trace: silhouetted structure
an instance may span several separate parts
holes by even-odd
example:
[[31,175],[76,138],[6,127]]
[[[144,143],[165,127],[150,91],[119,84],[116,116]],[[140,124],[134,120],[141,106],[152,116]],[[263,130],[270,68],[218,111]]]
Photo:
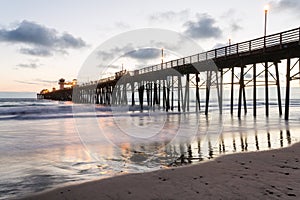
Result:
[[[269,86],[272,84],[277,86],[278,103],[279,115],[282,116],[282,107],[280,87],[278,63],[286,60],[286,84],[285,107],[285,119],[287,120],[289,116],[290,86],[291,81],[299,78],[300,71],[291,75],[291,71],[298,63],[300,67],[299,59],[300,55],[300,28],[287,31],[224,47],[198,54],[148,67],[132,72],[127,72],[123,70],[112,77],[103,79],[87,84],[78,86],[71,89],[65,89],[44,94],[39,94],[39,97],[57,100],[72,100],[76,103],[92,103],[110,105],[128,105],[128,93],[131,93],[131,106],[136,105],[135,94],[138,93],[140,109],[144,109],[144,102],[147,102],[147,108],[162,108],[167,111],[174,110],[175,100],[177,100],[177,108],[179,112],[185,112],[190,110],[190,85],[195,85],[196,101],[196,107],[197,113],[201,107],[200,104],[200,96],[199,89],[204,87],[206,91],[205,94],[205,114],[208,115],[211,87],[216,85],[220,113],[222,113],[223,84],[223,76],[227,73],[231,73],[231,88],[230,111],[233,115],[234,99],[234,87],[237,83],[239,87],[238,100],[238,117],[241,118],[242,106],[244,106],[244,112],[247,113],[246,96],[245,87],[249,86],[253,87],[253,115],[256,116],[257,104],[257,86],[265,86],[265,114],[269,117]],[[262,84],[256,78],[264,74],[264,80]],[[259,72],[256,70],[259,64],[263,65],[264,70]],[[246,74],[252,74],[252,80],[245,80]],[[270,68],[274,68],[275,74],[270,73]],[[293,58],[298,60],[292,65]],[[182,82],[185,78],[185,85],[183,86]],[[201,79],[200,75],[205,78]]]

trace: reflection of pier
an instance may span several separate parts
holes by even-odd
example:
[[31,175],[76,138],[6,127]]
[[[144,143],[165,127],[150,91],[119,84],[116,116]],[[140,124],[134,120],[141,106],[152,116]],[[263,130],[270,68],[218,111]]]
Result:
[[[131,72],[120,71],[115,76],[75,87],[67,92],[73,92],[72,98],[75,103],[92,103],[110,105],[138,105],[143,111],[145,102],[150,109],[162,108],[166,111],[173,111],[176,107],[179,112],[185,112],[190,110],[190,105],[191,101],[190,94],[192,88],[195,92],[195,102],[196,112],[203,108],[206,115],[209,113],[209,105],[212,88],[216,88],[220,114],[222,111],[223,85],[224,75],[231,75],[230,88],[231,86],[230,103],[231,114],[233,114],[234,102],[234,89],[237,84],[239,88],[238,99],[238,117],[241,117],[243,105],[246,114],[247,112],[247,104],[245,88],[251,86],[253,89],[253,115],[257,116],[257,86],[264,86],[265,90],[265,115],[269,117],[269,85],[276,85],[277,88],[278,110],[280,117],[282,114],[282,107],[280,86],[279,63],[286,62],[286,78],[285,119],[289,118],[290,84],[291,80],[300,79],[300,69],[295,66],[299,63],[300,49],[300,28],[291,30],[216,49],[206,52],[171,61]],[[200,105],[200,91],[201,87],[205,89],[204,105]],[[48,99],[55,99],[56,93],[49,93],[41,96]],[[250,80],[246,79],[250,75]]]
[[[291,135],[289,130],[284,131],[282,130],[278,130],[279,134],[267,132],[262,133],[258,134],[257,130],[254,134],[245,135],[241,134],[237,135],[232,134],[231,136],[227,135],[225,139],[222,134],[218,141],[204,140],[200,138],[195,142],[191,144],[182,144],[177,147],[175,146],[172,148],[166,148],[166,154],[171,155],[178,155],[176,159],[169,165],[177,165],[186,164],[194,162],[198,162],[206,159],[210,159],[222,154],[237,152],[257,151],[261,150],[265,150],[277,148],[286,147],[292,144]],[[212,143],[216,143],[216,145],[212,145]]]

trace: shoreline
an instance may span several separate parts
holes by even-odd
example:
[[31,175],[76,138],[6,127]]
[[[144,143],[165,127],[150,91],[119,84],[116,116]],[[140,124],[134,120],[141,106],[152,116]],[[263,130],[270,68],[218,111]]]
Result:
[[289,147],[266,151],[232,154],[221,156],[211,161],[197,164],[143,173],[133,174],[127,174],[109,178],[63,187],[33,195],[29,197],[21,198],[27,200],[44,199],[48,200],[57,199],[200,199],[239,199],[243,198],[250,199],[296,199],[300,197],[300,142]]

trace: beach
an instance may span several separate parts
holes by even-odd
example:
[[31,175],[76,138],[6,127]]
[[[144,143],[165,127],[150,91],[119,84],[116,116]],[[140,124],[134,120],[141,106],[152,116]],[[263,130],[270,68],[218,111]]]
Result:
[[[79,107],[73,104],[50,101],[38,101],[34,99],[2,99],[1,107],[0,156],[0,199],[166,199],[233,199],[250,198],[255,199],[274,198],[283,199],[287,198],[296,199],[300,195],[298,189],[299,165],[298,161],[300,139],[299,132],[298,106],[294,103],[294,114],[288,123],[274,115],[267,119],[262,115],[258,116],[255,120],[249,115],[239,120],[226,115],[222,116],[223,123],[219,123],[218,115],[211,115],[209,122],[203,117],[198,118],[194,113],[184,114],[149,113],[156,118],[149,117],[147,113],[114,113],[105,107],[101,106],[96,107],[92,110],[85,106]],[[150,134],[158,129],[161,122],[165,122],[159,135],[146,139]],[[76,118],[73,114],[76,107]],[[222,133],[218,131],[222,125]],[[261,103],[260,111],[264,109]],[[183,160],[184,164],[180,166]]]
[[147,173],[143,173],[123,175],[111,178],[64,187],[49,191],[26,198],[23,200],[48,199],[133,199],[298,199],[300,195],[300,144],[298,143],[290,147],[268,151],[245,153],[241,153],[222,156],[213,160],[198,164],[155,171]]

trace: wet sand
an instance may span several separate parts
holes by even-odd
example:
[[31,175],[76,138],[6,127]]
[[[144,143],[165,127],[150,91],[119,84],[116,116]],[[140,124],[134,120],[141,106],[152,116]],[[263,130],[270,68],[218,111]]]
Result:
[[232,199],[300,199],[300,144],[298,143],[290,147],[276,150],[251,153],[242,153],[223,156],[212,161],[183,167],[179,167],[147,173],[137,174],[131,174],[70,186],[39,194],[25,199],[43,199],[47,200],[58,199],[132,199]]

